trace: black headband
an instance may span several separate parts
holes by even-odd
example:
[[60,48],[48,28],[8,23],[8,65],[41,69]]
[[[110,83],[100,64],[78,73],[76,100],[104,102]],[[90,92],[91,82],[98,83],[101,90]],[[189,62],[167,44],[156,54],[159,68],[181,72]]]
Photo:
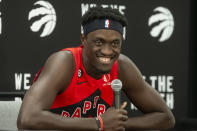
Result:
[[86,35],[91,32],[99,29],[106,29],[113,30],[117,31],[121,33],[122,36],[123,32],[123,27],[121,23],[117,21],[109,19],[96,19],[88,23],[83,26],[84,35]]

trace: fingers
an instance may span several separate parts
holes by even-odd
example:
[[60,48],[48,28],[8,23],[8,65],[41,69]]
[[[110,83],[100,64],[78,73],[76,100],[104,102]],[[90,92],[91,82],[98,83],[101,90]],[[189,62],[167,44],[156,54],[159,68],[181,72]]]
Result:
[[121,117],[122,121],[127,121],[128,120],[128,116],[123,116]]
[[124,109],[126,107],[127,103],[126,101],[124,102],[123,103],[120,108],[120,109]]
[[128,113],[126,110],[122,109],[119,110],[120,114],[125,115],[129,114]]
[[126,107],[127,103],[128,102],[124,102],[121,107],[120,109],[110,108],[102,115],[103,121],[105,126],[104,127],[105,129],[103,130],[109,130],[114,129],[114,131],[124,131],[127,126],[128,121],[127,123],[128,118],[127,113],[127,112],[124,108]]
[[[124,109],[126,107],[127,103],[126,101],[124,102],[123,103],[120,108],[120,109]],[[116,110],[114,109],[116,108],[112,107],[107,110]]]

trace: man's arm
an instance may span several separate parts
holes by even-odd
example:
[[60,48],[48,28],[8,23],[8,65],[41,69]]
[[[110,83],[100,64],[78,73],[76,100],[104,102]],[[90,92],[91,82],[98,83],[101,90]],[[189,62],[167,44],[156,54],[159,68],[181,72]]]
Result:
[[93,118],[91,119],[85,119],[87,118],[80,119],[68,118],[64,118],[61,116],[50,112],[49,110],[52,105],[55,98],[59,91],[64,90],[69,84],[71,80],[74,73],[75,65],[74,59],[71,53],[63,51],[56,53],[49,57],[49,59],[47,60],[43,70],[42,71],[37,80],[28,91],[25,96],[19,114],[17,122],[17,125],[19,129],[57,129],[64,130],[62,129],[73,130],[96,130],[97,128],[96,122]]
[[144,113],[144,115],[136,117],[129,118],[127,122],[127,128],[130,129],[166,129],[171,128],[174,126],[175,122],[174,116],[161,97],[148,83],[144,81],[141,74],[137,68],[131,60],[127,57],[123,55],[120,55],[118,62],[118,76],[121,81],[122,81],[123,85],[123,90],[127,96],[138,109]]

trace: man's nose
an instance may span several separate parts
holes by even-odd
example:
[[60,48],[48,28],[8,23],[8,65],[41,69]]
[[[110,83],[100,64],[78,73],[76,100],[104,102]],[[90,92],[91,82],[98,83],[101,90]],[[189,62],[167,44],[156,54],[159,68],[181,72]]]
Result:
[[110,44],[106,44],[102,47],[101,52],[102,54],[108,56],[112,54],[113,52],[112,48]]

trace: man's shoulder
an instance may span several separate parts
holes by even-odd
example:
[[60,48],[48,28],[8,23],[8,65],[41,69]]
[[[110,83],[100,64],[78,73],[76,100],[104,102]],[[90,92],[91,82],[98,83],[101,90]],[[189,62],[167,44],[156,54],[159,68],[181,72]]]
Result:
[[136,71],[137,70],[138,70],[135,64],[128,56],[121,54],[120,55],[118,59],[118,71],[119,75],[121,74],[124,75],[122,74],[132,73]]
[[65,50],[63,51],[59,51],[54,53],[49,56],[49,59],[58,60],[73,60],[73,55],[71,51]]
[[126,68],[125,68],[128,64],[128,59],[130,59],[126,56],[122,54],[121,53],[117,61],[118,63],[118,77],[122,76],[120,75],[125,73],[122,72],[124,72]]
[[129,62],[132,62],[132,60],[127,56],[123,54],[120,54],[119,58],[118,59],[118,64],[125,64]]
[[49,56],[45,64],[45,66],[46,66],[54,68],[61,68],[65,69],[65,67],[74,67],[75,65],[74,57],[73,56],[71,52],[69,51],[57,51],[59,52],[55,52]]

